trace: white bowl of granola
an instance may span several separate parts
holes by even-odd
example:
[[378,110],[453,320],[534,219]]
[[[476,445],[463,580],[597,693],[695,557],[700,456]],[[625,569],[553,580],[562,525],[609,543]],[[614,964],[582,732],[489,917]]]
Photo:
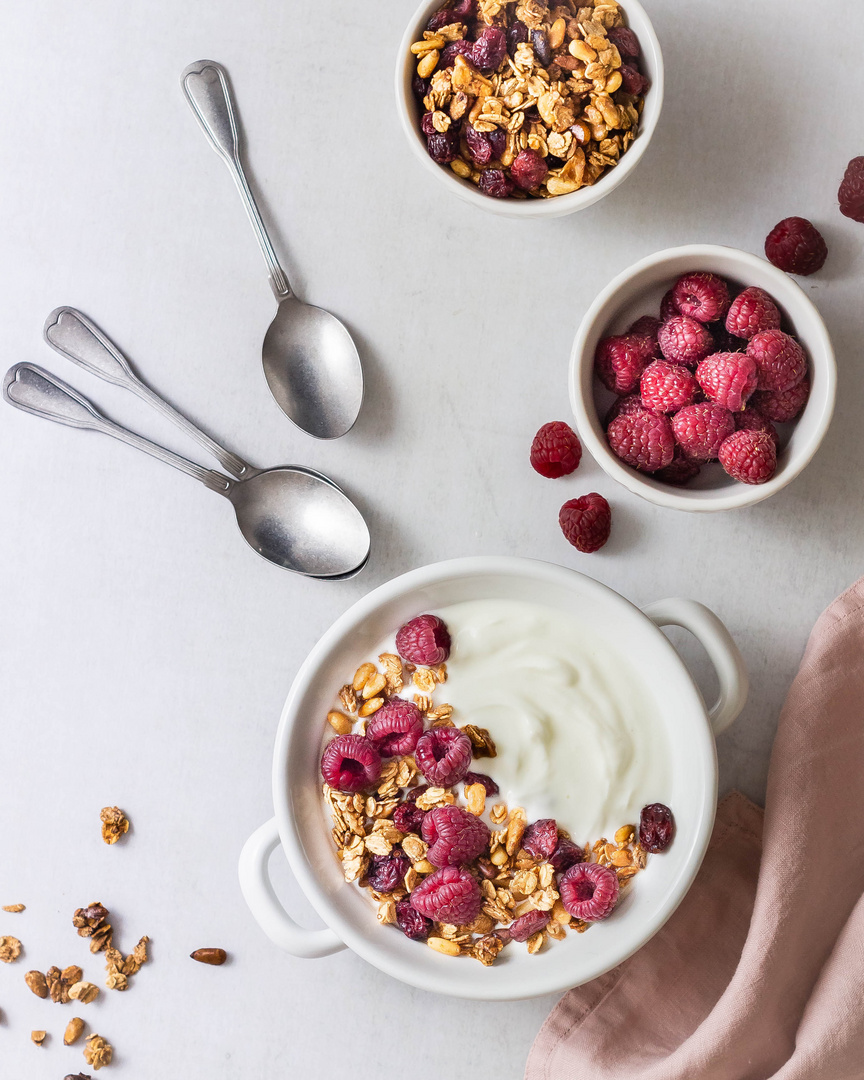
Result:
[[[747,678],[740,655],[719,619],[696,602],[666,599],[641,611],[611,589],[569,569],[518,558],[482,557],[456,560],[417,569],[377,588],[338,619],[313,649],[294,680],[279,723],[272,774],[275,817],[252,835],[240,858],[240,885],[256,920],[272,941],[298,957],[322,957],[348,947],[383,971],[413,986],[445,994],[485,1000],[513,1000],[559,991],[594,978],[623,961],[656,933],[684,897],[703,859],[712,828],[717,795],[717,772],[714,735],[734,720],[746,700]],[[336,857],[330,808],[322,797],[321,764],[327,713],[339,706],[339,689],[394,630],[416,615],[489,600],[538,605],[578,621],[595,644],[612,650],[640,686],[638,701],[653,710],[662,729],[668,773],[663,793],[676,818],[675,840],[662,855],[648,857],[648,865],[622,893],[610,917],[590,924],[590,932],[539,934],[528,949],[515,938],[489,965],[477,962],[477,940],[461,942],[449,955],[411,939],[394,926],[380,924],[379,906],[347,871],[348,856]],[[718,672],[719,701],[709,711],[685,665],[659,627],[672,624],[686,627],[703,643]],[[301,888],[327,926],[313,931],[297,926],[273,892],[268,869],[269,856],[280,843]],[[450,665],[454,670],[459,661],[455,640]],[[371,817],[362,828],[375,829]],[[452,721],[460,721],[458,703]]]
[[[402,127],[418,162],[460,198],[484,210],[508,217],[547,218],[568,215],[599,201],[621,183],[644,156],[660,116],[664,92],[664,68],[660,46],[648,16],[638,0],[619,5],[613,0],[571,5],[525,0],[518,6],[493,0],[479,0],[478,28],[503,22],[509,35],[519,20],[520,44],[513,42],[497,68],[474,69],[471,52],[456,56],[451,70],[443,50],[454,48],[453,34],[477,34],[464,22],[429,30],[429,23],[442,9],[442,0],[422,4],[409,23],[399,49],[396,72],[396,101]],[[620,50],[605,35],[620,32],[622,24],[635,34],[634,56]],[[467,146],[466,133],[481,143],[497,126],[501,142],[487,153],[481,144],[475,153]],[[420,94],[419,73],[429,72],[427,94]],[[446,0],[449,8],[465,7],[469,0]],[[420,127],[425,112],[430,120],[429,132]],[[454,81],[466,90],[452,90]]]

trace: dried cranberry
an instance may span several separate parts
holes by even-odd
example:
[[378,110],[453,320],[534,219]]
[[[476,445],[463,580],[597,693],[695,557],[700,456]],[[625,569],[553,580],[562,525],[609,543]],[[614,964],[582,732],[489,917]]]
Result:
[[545,161],[548,169],[553,169],[562,168],[566,163],[565,159],[563,159],[551,154],[547,154]]
[[580,847],[570,840],[561,838],[549,861],[557,873],[562,873],[577,863],[584,860],[584,852]]
[[535,55],[542,67],[547,67],[550,63],[552,59],[552,50],[549,44],[545,32],[539,29],[534,29],[531,35]]
[[460,21],[451,8],[442,8],[431,16],[427,24],[427,30],[432,31],[436,31],[443,27],[454,23]]
[[477,131],[472,124],[465,124],[464,135],[469,153],[474,162],[479,165],[484,165],[488,164],[493,155],[491,142],[487,133]]
[[507,37],[508,51],[512,57],[515,53],[517,45],[528,42],[529,36],[529,30],[525,24],[517,20],[508,27],[506,33]]
[[513,181],[523,190],[530,191],[538,187],[545,178],[548,172],[548,167],[542,157],[533,150],[525,149],[518,154],[511,165],[510,174]]
[[489,72],[494,72],[502,62],[507,52],[507,39],[504,31],[497,27],[485,27],[480,34],[471,49],[470,58],[476,68],[482,71]]
[[548,859],[554,854],[559,842],[556,819],[541,819],[528,826],[523,835],[522,846],[528,853],[536,859]]
[[545,928],[551,919],[548,911],[533,910],[526,913],[513,921],[509,928],[510,936],[512,940],[519,942],[527,941],[529,937]]
[[479,190],[488,196],[496,198],[506,198],[513,194],[514,184],[501,169],[487,169],[482,173],[478,184]]
[[470,57],[473,43],[465,39],[458,39],[455,41],[447,43],[441,53],[438,67],[442,70],[453,66],[457,55],[465,55]]
[[648,86],[648,80],[638,71],[636,67],[626,64],[622,64],[620,71],[622,79],[622,89],[627,93],[633,95],[638,95],[643,93]]
[[622,57],[638,58],[641,53],[641,48],[637,36],[632,29],[623,26],[611,28],[606,32],[609,39],[617,48]]
[[458,0],[452,10],[454,15],[461,21],[474,17],[476,13],[476,0]]
[[432,928],[432,920],[425,917],[410,904],[410,896],[396,902],[395,908],[396,921],[400,930],[411,940],[426,940]]
[[492,148],[493,158],[500,159],[507,146],[507,134],[503,129],[497,128],[492,132],[488,133],[488,138]]
[[495,795],[499,793],[499,787],[492,778],[485,774],[474,773],[469,771],[466,774],[463,781],[466,786],[472,784],[483,784],[487,798]]
[[410,860],[398,848],[394,848],[392,854],[385,856],[373,856],[369,873],[367,875],[367,882],[369,887],[380,893],[390,893],[400,884],[411,865]]
[[429,80],[421,78],[416,72],[412,78],[412,91],[415,97],[421,100],[428,94],[430,84]]
[[436,132],[432,135],[427,136],[427,150],[432,159],[440,164],[447,164],[455,159],[458,149],[458,140],[450,131],[443,133]]
[[433,112],[425,112],[421,119],[421,128],[424,134],[428,136],[435,134],[436,130],[433,123]]
[[429,784],[421,784],[413,787],[408,790],[405,797],[406,801],[415,803],[418,797],[429,789]]
[[663,804],[658,803],[645,806],[641,813],[639,829],[639,843],[647,852],[658,853],[666,850],[673,838],[675,830],[674,818],[670,809]]
[[396,806],[392,815],[392,820],[396,829],[403,833],[419,833],[426,813],[417,807],[414,802],[406,801]]

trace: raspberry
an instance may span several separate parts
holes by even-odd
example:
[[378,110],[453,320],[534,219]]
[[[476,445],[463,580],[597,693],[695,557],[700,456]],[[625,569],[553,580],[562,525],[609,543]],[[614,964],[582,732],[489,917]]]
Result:
[[321,770],[323,778],[332,788],[344,792],[358,792],[378,781],[381,770],[381,759],[379,753],[365,737],[355,734],[346,734],[333,739],[326,746],[321,759]]
[[479,190],[488,196],[496,198],[506,198],[513,194],[514,184],[501,169],[487,169],[481,174],[478,184]]
[[755,361],[758,371],[758,389],[770,391],[783,391],[791,389],[803,379],[807,372],[807,362],[805,354],[799,343],[789,335],[778,329],[773,329],[756,334],[748,345],[747,353]]
[[713,351],[714,343],[711,333],[701,322],[682,314],[671,318],[663,324],[658,332],[658,341],[661,352],[666,360],[693,368],[703,359]]
[[495,795],[499,793],[499,787],[492,778],[485,774],[475,773],[470,771],[465,774],[462,782],[466,785],[481,783],[484,787],[487,798]]
[[682,276],[673,287],[673,296],[680,312],[702,323],[714,322],[726,313],[730,305],[729,291],[725,281],[715,274],[704,272],[693,272]]
[[577,863],[584,860],[584,852],[579,846],[570,840],[561,838],[558,843],[549,861],[556,873],[562,873]]
[[674,453],[674,441],[673,430],[667,417],[645,411],[628,415],[622,415],[613,420],[607,431],[607,440],[614,453],[633,468],[646,472],[654,472],[670,464]]
[[427,856],[430,862],[437,867],[466,864],[478,857],[489,846],[490,830],[484,822],[466,810],[456,806],[436,806],[426,814],[422,827],[422,836],[429,846]]
[[802,276],[808,276],[819,270],[825,263],[828,252],[826,243],[821,234],[809,220],[799,217],[789,217],[779,222],[768,235],[765,241],[765,253],[770,262],[785,272]]
[[686,457],[680,448],[676,446],[672,462],[665,468],[657,471],[654,475],[657,479],[675,486],[683,486],[700,473],[700,466]]
[[396,902],[396,921],[400,930],[411,940],[426,940],[432,929],[432,921],[424,916],[412,906],[410,897],[406,897]]
[[535,435],[530,452],[530,462],[535,471],[547,478],[557,478],[572,473],[578,466],[581,459],[582,449],[580,441],[569,425],[561,421],[544,424]]
[[514,920],[508,928],[512,941],[523,942],[546,927],[551,917],[548,911],[532,910]]
[[413,801],[407,801],[398,804],[393,811],[392,820],[395,827],[402,833],[419,833],[422,827],[422,823],[426,812],[417,807]]
[[415,703],[401,698],[394,698],[384,704],[373,716],[366,727],[366,737],[384,758],[405,755],[412,753],[423,730],[423,716]]
[[592,493],[566,502],[559,511],[559,525],[569,543],[584,553],[591,553],[600,549],[608,540],[611,528],[611,512],[608,502],[599,493]]
[[410,895],[410,904],[421,914],[436,921],[462,926],[472,922],[479,914],[483,901],[481,891],[474,877],[467,871],[454,866],[449,866],[436,870],[417,885]]
[[705,462],[716,458],[721,444],[734,430],[734,420],[730,411],[719,405],[707,402],[684,407],[672,419],[672,427],[675,439],[686,457],[695,462]]
[[661,300],[660,315],[661,323],[666,322],[674,316],[681,314],[674,296],[674,288],[667,291]]
[[639,42],[637,36],[633,30],[627,27],[622,26],[611,28],[606,32],[609,39],[617,48],[622,57],[639,58],[641,51]]
[[810,393],[810,381],[806,378],[789,390],[777,392],[763,391],[756,391],[751,400],[751,405],[770,420],[776,423],[783,423],[788,422],[796,418],[804,408]]
[[639,842],[643,849],[652,853],[658,853],[664,851],[672,841],[675,830],[674,818],[670,809],[662,803],[646,805],[641,812],[639,830]]
[[776,469],[776,448],[769,434],[765,432],[752,430],[735,431],[724,441],[719,450],[719,460],[726,472],[734,479],[747,484],[755,485],[765,483],[773,476]]
[[665,413],[672,412],[692,402],[699,387],[697,381],[688,369],[681,365],[658,360],[648,365],[642,374],[640,382],[641,401],[645,408],[651,411]]
[[732,334],[727,330],[725,325],[722,321],[713,325],[711,329],[714,345],[712,352],[741,352],[746,351],[747,340]]
[[456,727],[441,727],[431,729],[421,736],[415,748],[415,762],[430,785],[445,787],[449,787],[462,780],[469,767],[472,756],[472,744],[467,735]]
[[748,340],[761,331],[780,328],[781,316],[779,310],[771,297],[763,290],[757,287],[750,287],[739,294],[732,303],[726,318],[725,326],[729,333]]
[[657,335],[663,321],[653,316],[647,315],[639,318],[627,331],[627,336],[632,336],[640,338],[645,342],[646,347],[651,349],[650,355],[656,356],[659,351],[659,347],[657,343]]
[[522,842],[522,847],[537,860],[545,860],[552,856],[558,845],[558,836],[557,821],[551,819],[540,819],[528,826],[523,835]]
[[396,636],[396,650],[402,658],[414,664],[427,665],[439,664],[447,660],[451,647],[450,635],[444,622],[435,615],[425,614],[412,619],[401,627]]
[[756,389],[757,377],[757,367],[755,361],[746,353],[715,353],[701,361],[696,370],[696,379],[708,398],[734,412],[742,410],[747,400]]
[[735,430],[763,431],[769,435],[777,448],[779,444],[779,437],[774,424],[756,409],[748,405],[746,409],[735,415]]
[[617,398],[606,414],[604,424],[606,429],[612,421],[620,415],[629,415],[640,412],[645,411],[645,407],[639,394],[631,394]]
[[492,26],[486,26],[481,32],[474,43],[470,54],[470,58],[476,68],[487,73],[495,71],[501,63],[507,53],[507,41],[505,32],[500,28]]
[[864,223],[864,157],[856,157],[849,162],[838,192],[838,196],[841,213],[855,221]]
[[600,341],[595,352],[595,370],[602,383],[611,391],[620,395],[629,394],[637,388],[640,377],[650,357],[643,338],[628,334],[608,337]]
[[370,888],[380,893],[389,893],[395,890],[401,883],[411,864],[407,856],[398,848],[394,848],[392,854],[385,856],[373,856],[370,869],[366,876],[367,883]]
[[532,150],[526,149],[519,152],[510,167],[510,176],[519,188],[525,191],[536,190],[545,178],[548,172],[548,166],[542,157]]
[[559,894],[564,907],[571,916],[586,921],[596,921],[607,917],[614,908],[619,892],[618,878],[614,871],[607,867],[594,863],[582,863],[572,866],[559,881]]

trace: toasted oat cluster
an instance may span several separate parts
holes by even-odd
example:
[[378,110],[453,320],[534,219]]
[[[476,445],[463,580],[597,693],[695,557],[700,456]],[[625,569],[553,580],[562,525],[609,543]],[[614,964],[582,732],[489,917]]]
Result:
[[511,942],[523,942],[532,955],[542,949],[547,939],[562,939],[570,929],[580,933],[611,913],[623,891],[646,864],[647,850],[664,850],[675,828],[669,813],[667,834],[640,842],[640,826],[625,824],[613,836],[580,846],[551,818],[529,823],[525,810],[493,801],[500,791],[491,776],[471,771],[477,758],[498,756],[491,732],[473,725],[456,726],[451,705],[433,700],[447,678],[447,664],[415,665],[392,653],[381,653],[378,664],[364,663],[339,693],[340,708],[331,710],[326,718],[336,735],[325,747],[322,758],[323,794],[333,820],[332,836],[346,881],[367,889],[378,906],[377,920],[448,956],[469,955],[488,967]]
[[593,184],[615,164],[635,139],[648,82],[639,69],[640,46],[615,0],[551,3],[541,0],[450,0],[431,17],[421,39],[410,46],[418,65],[412,88],[422,107],[419,121],[431,158],[478,186],[485,195],[498,198],[552,197]]

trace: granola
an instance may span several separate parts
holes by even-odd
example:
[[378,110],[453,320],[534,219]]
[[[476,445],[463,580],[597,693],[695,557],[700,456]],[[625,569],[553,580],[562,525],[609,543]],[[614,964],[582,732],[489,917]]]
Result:
[[531,0],[481,0],[475,16],[458,15],[449,1],[431,17],[420,39],[410,46],[417,68],[413,86],[418,102],[418,121],[432,159],[492,197],[545,198],[566,194],[593,184],[617,163],[636,138],[648,81],[639,70],[639,45],[616,0],[565,0],[559,3]]

